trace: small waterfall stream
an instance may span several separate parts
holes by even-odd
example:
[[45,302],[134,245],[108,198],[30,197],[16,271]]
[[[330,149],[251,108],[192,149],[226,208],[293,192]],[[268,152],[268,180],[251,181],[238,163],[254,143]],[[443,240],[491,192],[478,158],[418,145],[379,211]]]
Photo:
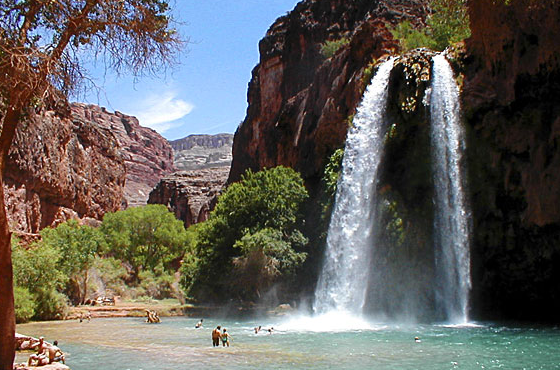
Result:
[[332,217],[328,232],[326,252],[322,271],[318,283],[315,295],[314,309],[315,313],[324,313],[333,310],[361,314],[367,290],[371,250],[373,241],[374,207],[376,200],[375,188],[377,181],[377,170],[380,162],[386,128],[386,106],[389,76],[393,66],[393,59],[389,59],[381,65],[365,93],[353,122],[353,127],[348,133],[341,174]]
[[436,273],[438,284],[436,292],[436,303],[441,315],[451,322],[463,323],[468,321],[468,296],[470,289],[469,224],[469,213],[465,197],[465,178],[461,166],[464,138],[464,133],[460,123],[459,90],[455,82],[452,69],[443,55],[438,55],[433,58],[433,70],[431,100],[431,128],[436,212],[434,221],[436,256]]

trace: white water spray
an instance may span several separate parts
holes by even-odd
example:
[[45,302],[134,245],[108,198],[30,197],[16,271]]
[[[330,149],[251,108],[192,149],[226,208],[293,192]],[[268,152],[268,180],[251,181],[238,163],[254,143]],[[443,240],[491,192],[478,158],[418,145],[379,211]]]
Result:
[[452,69],[443,55],[438,55],[433,58],[432,90],[430,102],[431,108],[431,118],[435,196],[434,238],[436,245],[436,273],[438,284],[436,294],[436,304],[440,312],[449,322],[463,323],[468,321],[468,297],[470,289],[469,224],[470,216],[465,198],[465,178],[461,165],[464,141],[464,133],[460,123],[459,90],[453,77]]
[[354,314],[361,314],[366,298],[373,236],[374,214],[376,198],[377,171],[381,157],[386,126],[386,107],[389,77],[393,66],[393,59],[389,59],[381,65],[365,93],[353,122],[353,126],[348,133],[342,167],[342,172],[337,189],[334,209],[328,232],[325,258],[315,295],[314,310],[317,314],[332,311],[344,311]]

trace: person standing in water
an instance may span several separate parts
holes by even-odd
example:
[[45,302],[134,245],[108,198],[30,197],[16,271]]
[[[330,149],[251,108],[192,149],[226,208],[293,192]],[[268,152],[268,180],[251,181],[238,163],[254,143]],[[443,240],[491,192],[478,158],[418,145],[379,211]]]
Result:
[[221,338],[224,348],[225,346],[229,347],[230,338],[232,338],[227,331],[225,327],[221,336]]
[[221,330],[221,326],[217,326],[212,332],[212,339],[213,347],[215,347],[219,346],[220,342],[221,335],[220,330]]

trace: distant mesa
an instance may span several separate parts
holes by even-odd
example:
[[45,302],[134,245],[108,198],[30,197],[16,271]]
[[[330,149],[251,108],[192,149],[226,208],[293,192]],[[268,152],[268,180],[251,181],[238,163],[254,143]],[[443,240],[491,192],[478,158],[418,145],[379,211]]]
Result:
[[209,168],[222,167],[231,167],[232,157],[233,134],[225,133],[213,135],[190,135],[184,138],[178,140],[170,141],[170,144],[174,152],[174,166],[179,171],[184,171]]

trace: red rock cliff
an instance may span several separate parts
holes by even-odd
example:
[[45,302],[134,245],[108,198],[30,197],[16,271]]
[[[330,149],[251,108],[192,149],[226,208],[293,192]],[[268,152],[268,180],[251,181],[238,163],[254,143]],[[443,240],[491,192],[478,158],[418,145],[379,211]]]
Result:
[[[353,113],[360,99],[363,86],[363,71],[371,61],[395,50],[396,45],[387,27],[407,19],[414,24],[421,23],[426,13],[424,0],[379,0],[373,1],[345,0],[330,0],[326,1],[308,0],[298,4],[294,10],[274,23],[260,43],[260,63],[255,67],[249,87],[247,116],[236,132],[234,141],[232,170],[228,181],[236,181],[247,168],[257,170],[282,164],[296,169],[308,180],[319,177],[328,156],[336,149],[343,145],[348,125],[346,118]],[[349,40],[332,58],[326,59],[320,52],[322,43],[328,40],[336,40],[345,37]]]
[[558,321],[557,313],[560,309],[560,289],[557,283],[560,278],[560,152],[560,44],[560,1],[515,0],[506,5],[505,1],[475,0],[469,2],[472,36],[467,43],[463,100],[469,131],[469,171],[473,210],[473,298],[476,313],[487,316]]
[[105,212],[118,210],[122,205],[125,180],[125,164],[118,143],[110,129],[87,120],[73,111],[65,118],[50,111],[30,117],[30,123],[21,123],[11,149],[5,175],[6,201],[11,227],[15,231],[36,233],[44,227],[51,226],[68,219],[89,217],[99,219]]
[[119,113],[110,113],[98,106],[73,103],[65,116],[49,110],[33,116],[30,123],[20,125],[11,152],[6,171],[6,201],[12,229],[21,232],[35,233],[45,227],[55,225],[70,218],[88,218],[101,219],[106,212],[113,212],[127,205],[146,204],[149,192],[162,177],[173,169],[172,149],[167,141],[153,130],[140,126],[136,118]]
[[132,206],[145,205],[150,192],[162,177],[174,171],[173,160],[173,150],[168,141],[152,129],[141,126],[137,118],[117,112],[113,113],[107,112],[105,108],[94,105],[77,104],[72,104],[72,109],[78,116],[107,128],[112,132],[116,139],[125,162],[126,172],[126,181],[124,191],[126,206]]

